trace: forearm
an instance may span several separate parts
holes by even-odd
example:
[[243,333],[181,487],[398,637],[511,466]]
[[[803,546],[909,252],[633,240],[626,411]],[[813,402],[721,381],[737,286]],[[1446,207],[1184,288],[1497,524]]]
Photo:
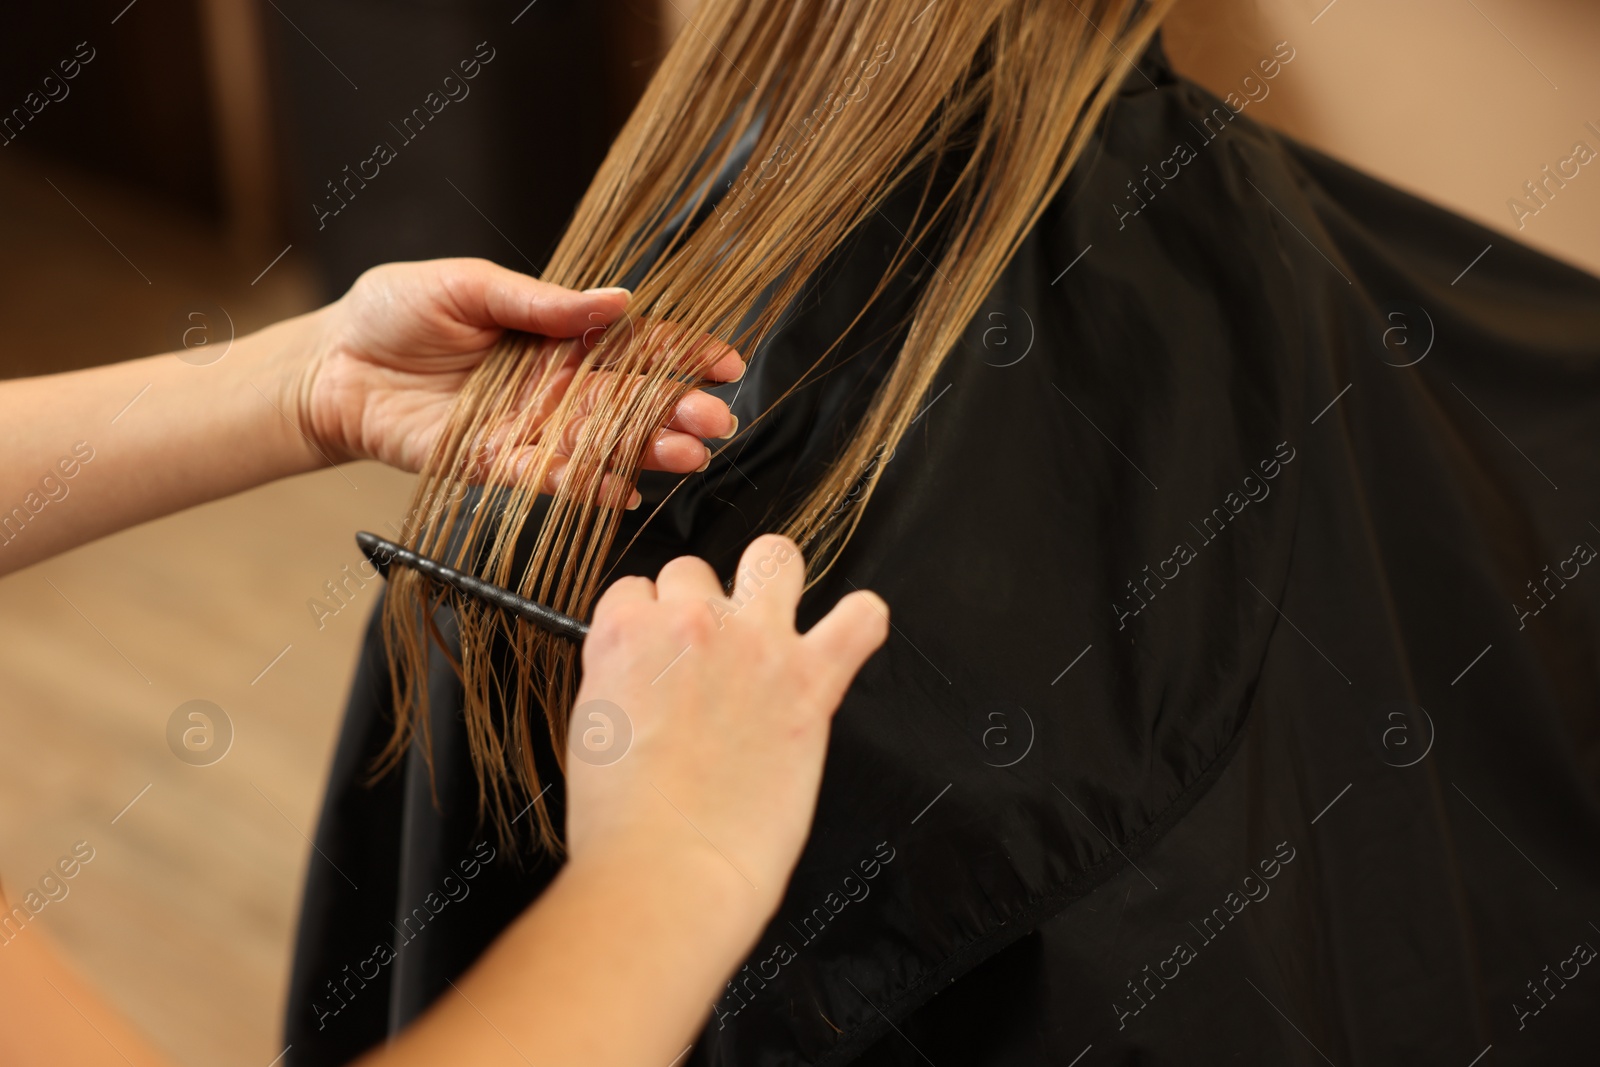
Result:
[[[0,928],[0,1062],[9,1067],[58,1067],[64,1063],[84,1067],[167,1067],[167,1063],[53,951],[41,930],[29,928],[16,933]],[[8,915],[11,905],[0,890],[0,915]]]
[[117,530],[322,465],[324,461],[291,421],[297,417],[291,384],[319,312],[286,321],[237,340],[223,358],[209,366],[194,366],[168,354],[64,374],[0,383],[0,571],[5,574]]
[[735,874],[672,863],[643,878],[637,865],[599,864],[565,868],[540,900],[519,918],[440,1002],[392,1046],[362,1062],[362,1067],[414,1067],[444,1063],[557,1067],[666,1067],[695,1038],[729,977],[753,945],[771,912],[769,894],[759,893]]

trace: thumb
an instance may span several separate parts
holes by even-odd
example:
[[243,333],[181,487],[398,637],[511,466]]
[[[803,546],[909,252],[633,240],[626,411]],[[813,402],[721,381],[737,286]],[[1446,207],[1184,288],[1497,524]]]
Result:
[[485,260],[470,260],[454,262],[445,282],[462,322],[481,328],[500,328],[559,338],[573,337],[604,327],[622,316],[631,293],[625,289],[613,287],[580,292],[524,275]]
[[817,663],[817,676],[833,701],[830,714],[835,710],[845,691],[867,659],[882,646],[889,633],[890,623],[888,606],[876,593],[858,590],[842,598],[829,613],[802,637],[802,646],[811,649]]

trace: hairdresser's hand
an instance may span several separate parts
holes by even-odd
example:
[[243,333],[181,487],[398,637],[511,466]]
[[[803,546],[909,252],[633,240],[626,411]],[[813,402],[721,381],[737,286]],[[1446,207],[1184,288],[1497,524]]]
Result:
[[[559,338],[599,338],[604,327],[621,316],[627,301],[626,290],[603,289],[580,293],[534,279],[480,259],[453,259],[384,265],[365,272],[341,299],[313,315],[305,358],[286,367],[283,411],[293,413],[301,430],[328,461],[373,458],[408,471],[418,471],[435,445],[457,390],[507,329]],[[736,425],[725,403],[699,390],[686,396],[646,457],[647,469],[693,472],[709,457],[701,439],[727,435]],[[736,380],[743,372],[743,361],[729,348],[705,376],[718,381]],[[552,408],[557,397],[540,398]]]
[[805,566],[793,542],[771,534],[755,541],[743,554],[731,599],[705,561],[685,556],[669,563],[654,582],[642,577],[621,578],[600,598],[582,655],[584,676],[571,722],[566,768],[568,798],[567,841],[573,865],[593,865],[647,879],[692,870],[694,877],[725,890],[721,898],[749,902],[750,912],[728,917],[754,920],[751,938],[775,909],[807,836],[818,792],[831,718],[856,672],[888,635],[888,609],[875,593],[852,592],[804,636],[795,631],[795,610],[804,584]]

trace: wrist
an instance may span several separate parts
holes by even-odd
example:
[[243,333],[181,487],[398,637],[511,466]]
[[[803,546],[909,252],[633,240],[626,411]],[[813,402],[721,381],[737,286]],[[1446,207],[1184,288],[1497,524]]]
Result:
[[576,890],[587,892],[599,886],[612,896],[636,898],[641,906],[673,913],[679,920],[704,927],[700,934],[711,942],[744,952],[754,943],[781,903],[784,885],[756,886],[715,849],[656,841],[632,843],[608,843],[570,857],[559,876]]
[[223,362],[235,379],[235,386],[259,414],[259,439],[276,458],[274,477],[303,473],[346,460],[350,457],[331,454],[311,430],[310,397],[318,367],[326,357],[327,309],[323,308],[274,324],[238,340],[231,356],[237,357]]

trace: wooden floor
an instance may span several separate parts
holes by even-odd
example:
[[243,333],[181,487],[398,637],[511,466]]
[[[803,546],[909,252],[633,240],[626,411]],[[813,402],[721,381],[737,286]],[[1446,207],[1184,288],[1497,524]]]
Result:
[[[0,580],[0,875],[14,901],[82,840],[95,856],[22,935],[54,938],[66,955],[177,1062],[198,1067],[264,1067],[281,1053],[280,1025],[294,918],[323,783],[360,633],[375,597],[375,584],[320,629],[306,603],[344,566],[360,559],[351,534],[402,515],[412,479],[373,465],[358,465],[291,480],[140,527]],[[234,262],[196,225],[60,167],[7,157],[0,173],[7,220],[0,261],[0,372],[9,377],[172,350],[183,308],[205,299],[229,309],[241,333],[310,304],[310,288],[292,250],[254,287],[249,282],[267,263]],[[235,732],[230,750],[210,767],[185,764],[168,748],[167,722],[181,703],[208,700],[223,709]]]

